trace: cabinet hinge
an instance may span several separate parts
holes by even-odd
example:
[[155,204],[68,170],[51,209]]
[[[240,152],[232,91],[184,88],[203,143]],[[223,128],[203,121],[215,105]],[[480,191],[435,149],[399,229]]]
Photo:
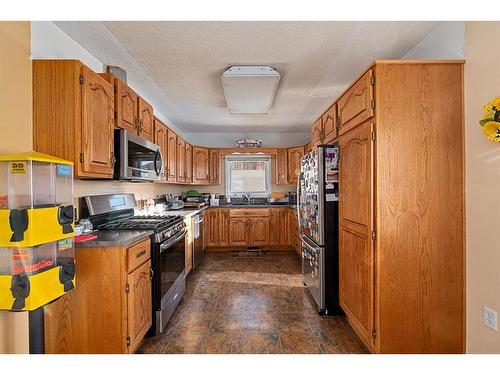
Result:
[[82,74],[80,74],[79,79],[79,83],[82,84],[84,83],[84,75]]
[[80,158],[79,156],[80,163],[83,163],[84,161],[84,154],[82,151],[80,154]]
[[371,102],[371,108],[374,109],[375,109],[375,99],[372,99]]
[[375,337],[377,336],[377,333],[375,328],[373,328],[372,331],[372,336]]
[[128,293],[129,293],[129,284],[127,284],[129,283],[125,284],[125,292]]
[[373,74],[371,77],[371,85],[374,85],[375,83],[375,77]]
[[129,347],[131,343],[131,341],[130,337],[127,337],[126,340],[126,346]]
[[372,240],[375,240],[376,238],[376,231],[374,230],[371,232],[371,236]]
[[375,141],[376,139],[376,132],[374,131],[372,131],[371,135],[372,141]]

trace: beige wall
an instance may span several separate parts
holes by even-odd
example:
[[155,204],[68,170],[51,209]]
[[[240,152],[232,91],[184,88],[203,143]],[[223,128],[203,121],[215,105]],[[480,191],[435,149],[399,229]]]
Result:
[[[30,37],[30,22],[0,22],[0,127],[0,154],[32,150],[32,115],[31,82]],[[27,313],[12,313],[0,310],[0,353],[28,353],[28,332]]]
[[500,49],[496,41],[500,35],[500,22],[491,23],[481,22],[467,22],[466,29],[465,55],[466,59],[465,82],[465,123],[466,157],[467,231],[466,235],[467,241],[467,353],[500,353],[500,332],[492,331],[483,325],[483,306],[488,306],[498,312],[500,318],[500,238],[498,234],[500,229],[500,145],[488,140],[483,136],[478,122],[481,117],[483,105],[492,98],[500,95]]

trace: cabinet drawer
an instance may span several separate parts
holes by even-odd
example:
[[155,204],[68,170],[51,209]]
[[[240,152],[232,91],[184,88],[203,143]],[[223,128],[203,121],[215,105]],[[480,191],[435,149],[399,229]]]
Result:
[[230,217],[265,217],[269,216],[269,209],[265,208],[259,208],[249,209],[245,208],[243,209],[230,209]]
[[143,263],[150,258],[150,239],[139,243],[127,249],[127,266],[128,272],[131,272]]

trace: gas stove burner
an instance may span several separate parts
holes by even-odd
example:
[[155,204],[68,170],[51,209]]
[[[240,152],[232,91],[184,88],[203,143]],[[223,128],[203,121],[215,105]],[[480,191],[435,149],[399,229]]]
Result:
[[142,215],[138,216],[134,216],[126,219],[111,222],[100,225],[98,229],[109,230],[130,230],[139,229],[153,230],[156,232],[163,231],[183,222],[182,216],[171,216],[163,215],[165,216],[153,215]]

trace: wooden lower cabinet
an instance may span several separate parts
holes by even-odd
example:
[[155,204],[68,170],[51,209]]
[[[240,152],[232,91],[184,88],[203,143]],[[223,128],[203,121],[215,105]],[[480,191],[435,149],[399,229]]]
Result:
[[207,249],[226,249],[230,247],[246,247],[251,246],[266,247],[280,249],[289,249],[292,245],[292,240],[293,236],[290,232],[290,218],[296,216],[291,216],[289,211],[293,211],[288,207],[260,208],[220,208],[212,207],[206,210],[205,217],[205,228]]
[[127,282],[129,290],[127,294],[127,340],[128,352],[134,352],[150,327],[152,323],[152,315],[151,271],[150,261],[144,263],[138,268],[127,275]]
[[270,210],[270,214],[269,225],[270,229],[269,234],[269,244],[275,246],[291,246],[291,239],[292,235],[290,231],[291,227],[289,226],[290,220],[289,208],[275,208]]
[[261,217],[259,218],[248,218],[248,246],[264,246],[269,245],[269,217]]
[[230,223],[229,228],[229,242],[231,246],[248,246],[248,229],[249,231],[248,223],[248,219],[243,217],[231,217],[229,223]]
[[148,239],[126,248],[120,247],[77,248],[75,262],[77,266],[77,284],[74,290],[44,307],[45,343],[45,353],[50,354],[81,354],[107,354],[134,353],[152,322],[150,240]]
[[227,208],[225,209],[217,209],[218,214],[217,218],[218,232],[218,247],[226,247],[230,245],[230,229],[229,231],[230,226],[229,209]]
[[206,209],[204,219],[205,224],[204,226],[206,247],[219,247],[219,234],[218,213],[218,209],[211,209]]

